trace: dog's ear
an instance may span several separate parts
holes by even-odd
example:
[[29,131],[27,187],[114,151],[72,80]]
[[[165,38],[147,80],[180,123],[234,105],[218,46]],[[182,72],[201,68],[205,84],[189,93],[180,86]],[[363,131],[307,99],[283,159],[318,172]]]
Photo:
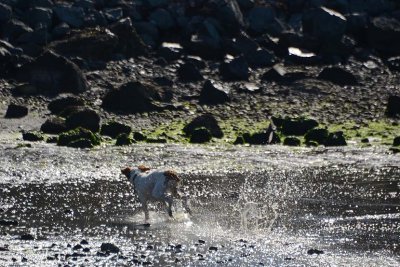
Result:
[[121,173],[127,176],[129,175],[132,169],[133,168],[127,167],[122,169],[121,168]]
[[143,165],[139,165],[138,168],[141,172],[145,172],[150,170],[150,168]]

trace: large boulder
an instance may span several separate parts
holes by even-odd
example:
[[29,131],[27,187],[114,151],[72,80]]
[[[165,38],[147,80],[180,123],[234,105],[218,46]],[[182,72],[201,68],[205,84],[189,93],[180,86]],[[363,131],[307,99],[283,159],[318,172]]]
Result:
[[206,143],[212,140],[212,136],[210,132],[207,128],[203,127],[201,127],[193,130],[190,136],[190,143]]
[[326,44],[333,43],[339,43],[346,30],[346,26],[347,22],[346,18],[341,14],[333,10],[323,7],[321,7],[310,11],[304,14],[303,19],[303,31],[319,39],[322,43]]
[[114,121],[112,121],[102,125],[100,133],[103,135],[110,136],[110,137],[115,138],[117,137],[121,134],[125,134],[129,135],[131,133],[132,129],[130,126],[125,124]]
[[17,79],[28,82],[43,91],[47,91],[53,93],[66,92],[79,93],[87,90],[88,86],[85,76],[78,66],[66,58],[51,51],[47,51],[37,58],[31,63],[27,63],[17,70]]
[[135,82],[129,82],[124,84],[117,89],[109,91],[103,99],[102,107],[105,109],[113,111],[118,111],[132,113],[145,112],[157,110],[160,108],[155,102],[164,100],[163,92],[158,88],[152,85],[147,83]]
[[245,25],[243,15],[238,4],[236,0],[219,0],[214,2],[216,6],[212,8],[215,12],[215,16],[219,21],[224,29],[228,32],[233,34],[239,32],[244,25]]
[[328,137],[329,133],[329,132],[327,129],[323,128],[317,128],[309,130],[306,134],[305,137],[305,139],[306,143],[317,142],[315,143],[323,145]]
[[277,127],[279,131],[281,131],[284,135],[288,135],[300,136],[305,134],[310,130],[318,126],[319,125],[317,121],[313,119],[307,119],[299,118],[301,119],[283,118],[273,117],[272,119],[274,123]]
[[94,110],[87,108],[81,108],[83,109],[79,109],[68,116],[66,120],[66,125],[68,129],[74,129],[80,127],[87,129],[93,132],[98,132],[100,128],[100,121],[101,121],[100,117]]
[[67,23],[69,26],[73,27],[78,28],[82,26],[84,22],[85,14],[84,9],[80,7],[71,6],[63,5],[59,5],[55,7],[54,6],[53,10],[57,19],[61,22]]
[[388,99],[388,102],[386,110],[386,115],[389,117],[396,117],[400,116],[400,96],[395,95],[391,95]]
[[205,114],[199,116],[195,118],[188,124],[184,127],[183,131],[187,136],[191,136],[195,130],[195,129],[204,127],[205,128],[210,132],[212,136],[217,138],[221,138],[223,137],[223,133],[221,129],[218,124],[218,122],[212,114]]
[[8,107],[7,112],[6,110],[5,118],[21,118],[27,115],[28,115],[28,109],[26,106],[14,104],[10,104]]
[[35,7],[30,9],[25,13],[25,19],[32,28],[34,28],[43,27],[47,29],[51,29],[52,28],[53,18],[53,13],[52,9],[39,7]]
[[200,94],[200,98],[199,99],[200,103],[205,104],[219,104],[224,103],[230,100],[229,91],[229,89],[220,84],[214,82],[210,80],[207,80],[204,84]]
[[91,148],[94,146],[100,145],[101,141],[101,138],[96,134],[87,129],[81,128],[77,128],[61,134],[60,133],[57,143],[57,145],[62,146],[66,146],[78,148]]
[[65,121],[65,119],[60,117],[51,117],[45,121],[41,126],[41,131],[48,134],[58,134],[66,131],[67,129]]
[[12,14],[12,8],[6,4],[0,3],[0,22],[5,22],[7,21],[11,18]]
[[48,105],[48,109],[54,114],[59,114],[64,110],[69,107],[76,106],[84,106],[84,102],[80,97],[72,95],[63,95],[59,97],[58,97],[51,101]]
[[249,23],[249,30],[255,33],[260,34],[266,33],[274,20],[275,20],[276,15],[275,10],[271,7],[262,7],[258,6],[253,8],[248,12],[247,18]]
[[19,37],[24,34],[28,33],[33,32],[33,29],[31,28],[23,22],[17,19],[13,18],[7,22],[3,24],[2,28],[2,37],[7,39],[11,41],[14,41]]
[[344,136],[342,131],[339,131],[330,133],[329,134],[327,138],[324,143],[324,145],[328,147],[329,146],[347,146],[347,143]]
[[182,82],[194,82],[203,80],[203,77],[200,71],[193,63],[188,62],[183,64],[177,69],[177,73],[179,78]]
[[375,49],[379,52],[385,56],[400,55],[400,22],[396,19],[391,17],[383,16],[379,16],[371,19],[367,32],[368,41],[371,47]]
[[168,10],[162,8],[158,8],[160,9],[157,9],[150,14],[149,19],[152,22],[161,30],[170,30],[175,27],[175,22],[171,14]]
[[23,140],[28,141],[36,142],[39,141],[43,141],[44,139],[44,135],[43,137],[42,133],[35,131],[27,131],[22,133]]

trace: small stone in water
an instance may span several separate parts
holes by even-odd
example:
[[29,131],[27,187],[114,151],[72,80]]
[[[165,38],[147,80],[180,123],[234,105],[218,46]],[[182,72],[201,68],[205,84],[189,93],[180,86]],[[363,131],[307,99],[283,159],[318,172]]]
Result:
[[30,234],[24,234],[20,236],[20,239],[23,240],[34,240],[34,237]]
[[213,246],[209,247],[209,250],[212,251],[216,251],[219,249],[217,248],[218,247]]
[[198,240],[198,243],[203,244],[205,244],[205,241],[203,240]]
[[88,241],[84,240],[83,239],[80,243],[81,245],[85,245],[89,244]]
[[312,255],[315,254],[319,255],[324,253],[324,251],[316,249],[309,249],[307,252],[308,255]]

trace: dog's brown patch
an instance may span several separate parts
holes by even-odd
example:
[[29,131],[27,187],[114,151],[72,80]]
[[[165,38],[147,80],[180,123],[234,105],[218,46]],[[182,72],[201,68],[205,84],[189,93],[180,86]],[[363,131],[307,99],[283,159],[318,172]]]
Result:
[[165,177],[169,180],[175,180],[176,182],[180,182],[181,180],[178,176],[176,172],[172,170],[168,170],[164,172]]
[[127,167],[123,169],[121,169],[121,173],[125,175],[127,177],[129,177],[130,173],[132,169],[131,167]]
[[138,168],[141,172],[145,172],[150,170],[150,168],[145,166],[146,165],[139,165]]

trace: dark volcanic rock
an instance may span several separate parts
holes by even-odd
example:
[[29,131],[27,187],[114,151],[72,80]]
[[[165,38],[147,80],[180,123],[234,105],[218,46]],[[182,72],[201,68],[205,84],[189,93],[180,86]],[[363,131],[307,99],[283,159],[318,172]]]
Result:
[[247,62],[244,57],[241,56],[227,62],[222,63],[220,66],[220,74],[224,80],[233,81],[243,80],[247,80],[250,76],[249,67]]
[[10,20],[4,24],[3,29],[2,36],[11,41],[11,40],[15,40],[22,35],[28,33],[33,32],[32,28],[31,28],[21,21],[16,19],[12,19]]
[[62,22],[66,23],[70,26],[77,28],[81,27],[83,24],[85,16],[84,9],[80,7],[71,6],[63,5],[59,5],[55,7],[54,6],[53,10],[57,19]]
[[33,240],[35,239],[33,235],[29,234],[23,234],[20,236],[20,240],[28,241]]
[[166,31],[164,30],[169,30],[175,27],[175,22],[171,14],[168,10],[162,8],[158,8],[160,9],[157,9],[150,14],[149,19],[152,22],[161,30]]
[[34,28],[43,27],[47,29],[51,29],[52,28],[53,16],[53,12],[52,10],[48,8],[38,7],[34,7],[30,9],[25,13],[26,20],[32,28]]
[[108,110],[115,111],[119,111],[132,113],[145,112],[150,111],[159,110],[158,106],[154,104],[154,101],[162,101],[162,93],[159,89],[154,86],[150,84],[137,82],[128,82],[117,89],[111,91],[104,97],[102,107]]
[[19,222],[18,224],[18,221],[14,220],[6,220],[2,219],[1,221],[0,219],[0,225],[3,226],[18,226]]
[[297,137],[286,137],[284,140],[283,144],[287,146],[300,146],[301,142]]
[[6,110],[5,118],[20,118],[25,116],[28,115],[28,109],[26,106],[14,104],[10,104],[8,107],[7,112]]
[[87,139],[79,139],[77,140],[72,141],[66,146],[70,147],[77,148],[93,148],[94,146],[91,140]]
[[105,135],[115,138],[121,134],[124,133],[129,135],[131,133],[132,129],[130,126],[117,122],[113,121],[102,125],[100,133],[103,135]]
[[338,131],[338,132],[329,133],[328,137],[327,138],[324,143],[325,146],[347,146],[347,143],[344,136],[342,131]]
[[316,249],[309,249],[307,252],[308,255],[312,255],[316,254],[317,255],[324,254],[324,251]]
[[98,132],[100,128],[100,116],[93,110],[87,108],[83,108],[85,109],[78,110],[67,117],[66,121],[66,125],[68,129],[74,129],[78,127],[81,127],[90,130],[94,132]]
[[97,28],[89,28],[81,30],[72,32],[66,39],[52,42],[48,47],[59,53],[68,56],[76,56],[87,59],[108,60],[112,58],[117,50],[119,44],[119,40],[117,36],[108,30]]
[[315,142],[319,144],[324,144],[326,140],[328,137],[329,133],[327,129],[319,128],[315,128],[317,129],[312,129],[306,133],[305,138],[306,143]]
[[204,84],[202,90],[200,94],[200,103],[207,104],[219,104],[224,103],[230,100],[229,93],[229,88],[228,90],[223,87],[224,86],[213,82],[209,80],[207,80]]
[[281,118],[273,117],[272,119],[274,123],[277,127],[279,131],[280,131],[285,135],[293,135],[298,136],[306,134],[308,131],[318,126],[318,122],[312,119],[301,119]]
[[17,77],[22,80],[28,82],[43,91],[49,91],[53,93],[66,92],[79,93],[87,90],[88,86],[86,79],[84,75],[77,65],[65,58],[51,51],[47,51],[36,59],[31,63],[27,63],[17,70]]
[[80,97],[74,96],[61,96],[51,101],[48,105],[48,109],[54,114],[59,114],[64,110],[69,107],[76,106],[84,106],[84,102]]
[[118,146],[123,146],[132,144],[136,142],[130,135],[131,134],[125,133],[123,133],[117,136],[115,145]]
[[183,49],[181,45],[177,43],[168,43],[164,42],[160,47],[158,50],[158,55],[168,61],[171,61],[179,59],[182,55],[183,53]]
[[43,135],[39,132],[33,131],[30,131],[22,133],[23,140],[28,141],[32,141],[34,142],[39,141],[43,141],[44,139]]
[[272,7],[254,7],[254,8],[250,10],[247,16],[249,23],[249,30],[255,33],[259,34],[266,33],[274,20],[276,16],[275,11]]
[[241,28],[245,25],[243,15],[238,4],[236,0],[222,0],[214,2],[216,3],[215,10],[215,16],[219,21],[226,31],[232,34],[239,32]]
[[396,137],[395,137],[393,141],[393,146],[400,146],[400,136]]
[[120,252],[120,250],[116,245],[109,243],[102,243],[101,247],[101,251],[103,252],[118,253]]
[[394,95],[392,95],[390,96],[389,97],[386,111],[386,115],[389,117],[395,117],[400,116],[400,96]]
[[77,128],[61,134],[60,133],[58,140],[57,145],[61,146],[65,146],[82,147],[80,148],[87,147],[92,147],[100,144],[101,140],[100,137],[93,133],[89,130],[82,128]]
[[346,70],[338,67],[330,67],[328,68],[324,68],[318,76],[319,79],[326,80],[342,86],[349,85],[357,85],[357,80],[355,76],[353,74]]
[[223,133],[221,129],[218,124],[218,122],[212,114],[205,114],[197,117],[184,127],[183,131],[187,136],[191,136],[195,129],[203,127],[209,130],[209,131],[213,137],[221,138],[223,137]]
[[180,80],[184,82],[194,82],[203,80],[203,76],[195,65],[191,63],[185,63],[178,68],[177,73]]
[[345,17],[339,13],[333,10],[323,7],[318,8],[308,12],[303,15],[303,32],[307,33],[320,39],[324,43],[336,43],[340,41],[346,30],[347,21]]
[[400,55],[400,22],[394,18],[384,16],[372,18],[370,24],[367,31],[368,39],[370,46],[375,49],[379,52],[386,56],[396,55]]
[[207,128],[203,127],[201,127],[193,130],[190,137],[190,143],[204,143],[209,142],[212,138],[212,136],[210,132]]
[[8,21],[11,17],[12,15],[12,8],[9,6],[2,3],[0,3],[0,22],[4,22]]
[[66,127],[65,119],[58,117],[51,117],[44,122],[41,127],[41,131],[45,133],[52,134],[58,134],[67,130],[67,125]]
[[261,77],[262,80],[273,82],[283,82],[287,79],[285,79],[286,71],[281,65],[276,65],[264,73]]

